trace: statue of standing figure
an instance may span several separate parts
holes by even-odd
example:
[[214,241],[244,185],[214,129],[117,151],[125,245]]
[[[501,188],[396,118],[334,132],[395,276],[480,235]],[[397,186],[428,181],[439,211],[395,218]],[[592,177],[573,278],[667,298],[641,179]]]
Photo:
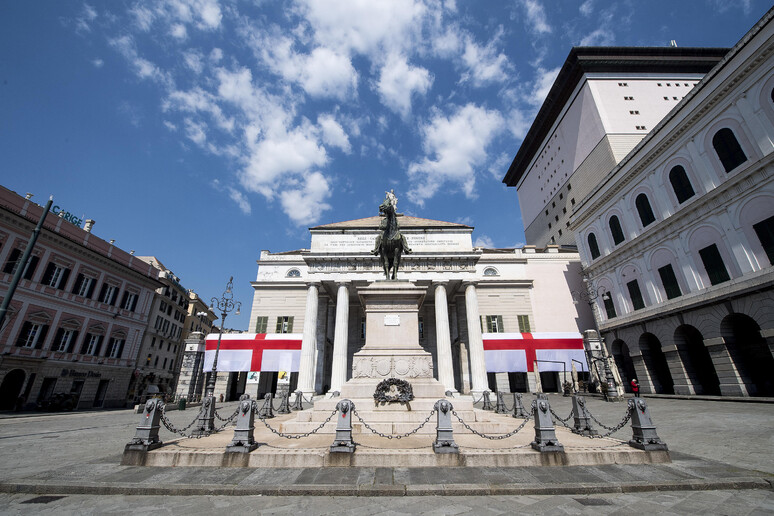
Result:
[[385,199],[379,207],[380,215],[384,216],[379,226],[379,231],[372,254],[379,256],[380,263],[385,273],[386,279],[397,280],[397,271],[400,265],[401,255],[404,253],[409,254],[413,252],[408,245],[406,240],[399,230],[399,225],[397,219],[397,198],[394,193],[394,189],[386,193]]

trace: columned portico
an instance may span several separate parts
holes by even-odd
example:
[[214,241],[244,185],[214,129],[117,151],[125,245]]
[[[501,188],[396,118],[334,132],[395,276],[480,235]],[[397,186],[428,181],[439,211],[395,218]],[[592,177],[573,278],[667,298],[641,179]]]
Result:
[[317,343],[317,325],[318,303],[319,290],[317,282],[308,283],[304,324],[299,368],[298,389],[308,396],[314,393],[315,378],[314,377],[316,368],[315,359],[315,351]]
[[483,391],[488,389],[486,371],[485,358],[481,331],[479,319],[479,308],[475,282],[467,282],[465,285],[465,297],[467,317],[467,324],[469,344],[469,351],[471,375],[471,394],[480,395]]
[[347,378],[347,358],[348,336],[349,304],[349,295],[348,282],[339,282],[337,285],[336,315],[334,333],[333,358],[332,366],[330,391],[340,391]]
[[451,339],[449,321],[447,291],[446,290],[446,282],[437,282],[433,284],[435,291],[435,312],[438,377],[439,382],[444,385],[446,390],[457,391],[454,387],[454,374],[452,358]]

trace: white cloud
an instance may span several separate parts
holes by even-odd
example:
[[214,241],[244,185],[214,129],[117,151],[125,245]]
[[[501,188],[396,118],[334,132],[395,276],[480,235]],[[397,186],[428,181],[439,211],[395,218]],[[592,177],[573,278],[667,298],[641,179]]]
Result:
[[93,67],[100,68],[104,65],[104,61],[103,60],[99,58],[96,58],[92,60]]
[[599,28],[582,38],[580,42],[580,46],[609,46],[613,44],[615,40],[613,32],[607,28]]
[[251,206],[245,194],[231,187],[226,188],[230,198],[235,202],[244,215],[251,215]]
[[504,120],[497,111],[488,110],[471,103],[457,109],[450,117],[437,112],[432,120],[421,128],[423,139],[423,148],[427,156],[421,160],[410,164],[407,171],[413,186],[408,195],[410,200],[422,206],[425,200],[433,197],[440,187],[447,182],[457,184],[468,197],[474,197],[476,167],[481,166],[487,159],[487,147],[504,126]]
[[422,2],[411,0],[299,0],[300,10],[312,27],[315,40],[322,46],[334,49],[346,55],[352,51],[363,54],[375,56],[381,54],[413,48],[421,34],[422,21],[427,12],[425,6]]
[[420,67],[414,67],[408,64],[405,56],[392,54],[387,59],[381,70],[377,87],[382,103],[390,109],[406,119],[411,111],[411,99],[413,95],[424,95],[429,89],[434,79],[427,69]]
[[464,50],[462,56],[462,60],[469,72],[463,76],[463,81],[470,80],[474,86],[482,86],[489,83],[496,82],[502,82],[508,79],[508,72],[511,66],[506,55],[502,52],[498,53],[495,46],[503,32],[502,26],[497,34],[486,46],[482,47],[476,43],[469,34],[465,39]]
[[488,170],[494,179],[498,180],[502,180],[506,173],[513,158],[513,156],[507,152],[503,152],[491,163]]
[[486,235],[479,235],[476,239],[473,245],[476,247],[493,248],[495,247],[492,238]]
[[330,115],[320,115],[317,120],[322,132],[322,140],[326,144],[340,149],[347,154],[351,154],[351,146],[347,135],[340,124]]
[[172,25],[170,29],[170,35],[179,40],[185,40],[187,37],[187,31],[185,25],[178,23]]
[[169,87],[171,86],[173,82],[170,76],[150,61],[138,55],[133,38],[129,35],[125,35],[120,37],[109,40],[109,44],[118,50],[130,64],[135,74],[141,79],[149,79]]
[[207,138],[206,133],[206,125],[200,122],[196,122],[189,118],[185,118],[184,121],[185,134],[188,138],[199,146],[206,148],[205,146]]
[[223,57],[223,52],[219,47],[218,49],[217,47],[212,49],[209,56],[210,60],[214,63],[218,63]]
[[178,128],[177,127],[176,125],[171,122],[167,120],[164,120],[163,123],[167,129],[173,132],[176,132]]
[[547,96],[561,68],[562,67],[558,67],[548,70],[541,67],[536,70],[537,76],[533,85],[532,91],[527,101],[534,106],[540,106]]
[[199,52],[195,50],[188,50],[183,53],[183,59],[186,67],[197,74],[201,74],[204,68],[203,55]]
[[220,107],[217,103],[217,99],[210,93],[198,87],[188,91],[175,90],[171,92],[163,104],[163,108],[166,112],[172,109],[190,113],[205,113],[209,114],[219,127],[223,130],[230,132],[234,129],[235,123],[234,119],[225,115]]
[[129,10],[129,14],[133,16],[135,25],[143,32],[149,32],[155,17],[153,12],[148,8],[136,5]]
[[79,16],[75,18],[75,23],[76,31],[81,32],[91,32],[91,23],[97,18],[98,14],[96,10],[91,6],[84,3],[83,7]]
[[594,0],[586,0],[580,5],[579,10],[579,11],[582,15],[587,17],[590,16],[593,11],[593,6]]
[[525,137],[530,127],[532,122],[531,118],[528,118],[523,111],[517,108],[514,108],[509,112],[506,124],[513,135],[516,139],[521,140]]
[[330,209],[330,205],[325,202],[331,195],[330,188],[327,179],[319,172],[312,172],[303,177],[303,187],[285,190],[280,195],[281,203],[284,211],[296,225],[310,224],[318,221],[323,212]]
[[521,2],[525,9],[528,28],[533,32],[540,34],[547,34],[552,33],[552,27],[548,24],[543,7],[538,0],[523,0]]

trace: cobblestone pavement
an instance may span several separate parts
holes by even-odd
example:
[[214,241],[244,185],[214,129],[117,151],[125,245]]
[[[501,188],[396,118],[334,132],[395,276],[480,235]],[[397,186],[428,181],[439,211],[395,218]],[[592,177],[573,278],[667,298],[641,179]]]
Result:
[[164,514],[209,515],[222,513],[239,514],[294,515],[334,515],[346,516],[426,514],[431,515],[482,515],[519,514],[584,515],[632,514],[704,514],[733,515],[774,514],[774,492],[767,490],[723,491],[606,494],[582,496],[442,496],[420,497],[324,497],[275,496],[213,497],[197,496],[175,497],[153,496],[98,496],[71,495],[42,497],[37,495],[0,495],[0,510],[4,514],[105,514],[122,515]]
[[[518,511],[533,514],[604,514],[642,512],[686,514],[774,514],[774,494],[769,485],[774,473],[774,404],[653,398],[648,400],[660,437],[667,442],[675,462],[671,465],[586,467],[500,468],[339,468],[247,471],[236,468],[134,468],[118,466],[123,446],[131,439],[139,416],[127,410],[37,415],[0,415],[0,484],[7,491],[17,484],[42,486],[40,490],[30,489],[28,494],[0,494],[0,513],[139,513],[210,514],[223,509],[270,514],[417,514],[500,514]],[[109,481],[132,488],[168,485],[195,487],[261,484],[284,485],[289,495],[296,486],[333,485],[348,487],[364,484],[416,487],[530,482],[555,488],[555,496],[444,496],[441,489],[434,496],[378,497],[358,496],[195,496],[127,496],[110,492],[88,495],[66,488],[52,493],[66,498],[36,500],[48,485],[68,485],[90,484],[94,494]],[[673,481],[697,482],[692,491],[636,492],[614,492],[616,485],[631,479],[662,484],[666,490]],[[591,398],[588,405],[594,415],[609,426],[619,421],[625,409],[625,403],[608,403]],[[731,491],[716,483],[711,491],[702,491],[701,479],[754,479],[747,489]],[[602,482],[612,489],[594,494],[578,494],[585,482]],[[569,413],[570,399],[551,395],[550,401],[557,414]],[[197,413],[190,409],[184,412],[170,412],[170,419],[185,426]],[[228,404],[219,411],[229,415],[237,404]],[[628,426],[617,435],[622,439],[630,436]],[[162,439],[169,440],[173,435],[162,429]]]

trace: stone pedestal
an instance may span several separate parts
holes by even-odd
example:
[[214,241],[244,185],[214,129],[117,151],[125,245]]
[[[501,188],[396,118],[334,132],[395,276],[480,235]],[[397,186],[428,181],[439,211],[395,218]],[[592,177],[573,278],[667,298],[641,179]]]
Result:
[[391,377],[405,379],[411,383],[416,397],[443,398],[446,389],[434,378],[432,356],[419,345],[418,311],[424,299],[426,288],[417,286],[407,281],[377,281],[357,290],[366,318],[366,340],[364,346],[353,355],[352,379],[341,387],[341,397],[358,398],[371,396],[379,382]]

